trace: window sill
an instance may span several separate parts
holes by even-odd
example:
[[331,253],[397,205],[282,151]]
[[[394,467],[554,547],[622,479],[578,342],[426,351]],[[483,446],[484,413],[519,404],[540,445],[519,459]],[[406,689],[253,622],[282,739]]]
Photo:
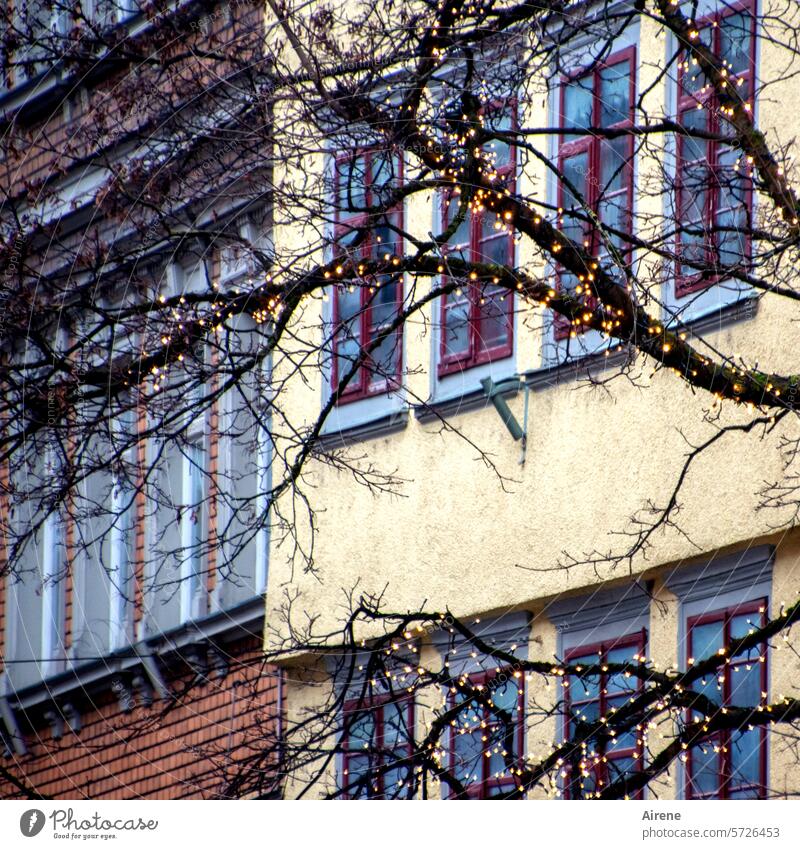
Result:
[[404,407],[382,414],[359,423],[335,429],[326,429],[317,441],[317,445],[324,450],[333,450],[337,448],[344,448],[355,443],[378,438],[403,430],[408,422],[408,408]]
[[86,702],[86,696],[110,690],[114,681],[144,667],[146,677],[153,678],[149,670],[157,660],[170,662],[184,657],[191,646],[233,641],[250,637],[262,637],[265,603],[263,595],[258,595],[236,606],[164,632],[148,634],[124,648],[108,652],[105,656],[84,661],[73,659],[67,669],[16,690],[6,676],[4,695],[11,709],[38,717],[51,703]]

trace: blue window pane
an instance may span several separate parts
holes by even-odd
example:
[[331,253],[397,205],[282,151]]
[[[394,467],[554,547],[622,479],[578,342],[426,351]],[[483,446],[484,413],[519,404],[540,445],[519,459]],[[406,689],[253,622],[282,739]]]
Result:
[[[361,313],[361,287],[337,287],[336,293],[338,313],[338,317],[341,322],[347,322]],[[357,331],[357,324],[353,324],[353,331]]]
[[462,292],[462,295],[448,295],[445,306],[445,327],[443,333],[444,348],[446,357],[466,354],[469,350],[469,328],[470,306],[468,298]]
[[600,145],[600,195],[621,191],[625,186],[625,179],[628,172],[628,141],[625,137],[606,141],[602,141]]
[[511,296],[504,290],[499,290],[492,287],[486,287],[476,294],[479,300],[479,310],[478,343],[481,349],[491,349],[507,344],[510,330],[510,325],[508,319],[505,298]]
[[481,738],[483,732],[479,730],[468,733],[462,733],[456,732],[454,736],[454,749],[455,759],[454,770],[458,778],[463,782],[470,783],[482,780],[482,773],[484,753],[484,744]]
[[387,749],[393,750],[398,746],[409,741],[410,736],[407,719],[408,705],[390,703],[383,706],[383,733],[384,737],[383,746]]
[[[706,78],[699,68],[695,61],[684,54],[681,60],[684,65],[682,72],[682,86],[685,92],[689,94],[697,93],[706,83]],[[711,46],[711,31],[707,28],[700,32],[699,40],[707,46]]]
[[394,319],[398,308],[399,288],[399,281],[389,279],[387,282],[382,282],[381,286],[377,287],[370,297],[369,305],[371,309],[370,321],[373,328],[377,328],[389,323]]
[[517,712],[519,693],[516,681],[511,680],[497,686],[492,692],[492,704],[499,708],[512,714]]
[[720,620],[702,624],[694,625],[691,630],[691,653],[695,660],[699,661],[716,654],[724,645],[724,622]]
[[631,87],[630,66],[628,62],[623,62],[600,71],[600,96],[601,126],[606,127],[629,120],[631,107],[630,92]]
[[585,128],[593,126],[593,94],[591,77],[572,81],[564,85],[564,125],[568,127]]
[[339,183],[339,209],[345,213],[353,208],[362,208],[366,205],[365,188],[367,180],[365,156],[358,155],[349,160],[340,162],[338,175]]
[[[466,213],[463,219],[459,224],[455,232],[448,240],[448,250],[457,251],[463,252],[465,258],[469,259],[470,235],[470,214]],[[447,223],[453,222],[456,218],[460,208],[461,196],[453,194],[448,201],[447,214]]]
[[365,756],[350,756],[347,761],[348,767],[347,775],[343,776],[343,785],[348,788],[348,794],[353,798],[366,798],[370,795],[369,780],[369,759]]
[[[609,694],[616,692],[631,692],[637,689],[637,678],[633,676],[626,677],[624,673],[608,673],[606,687]],[[631,664],[635,663],[633,655],[638,653],[638,648],[628,647],[610,649],[606,655],[606,661],[610,664]]]
[[401,766],[387,770],[384,774],[383,778],[384,790],[383,796],[388,799],[402,799],[409,798],[411,789],[410,772],[410,768],[406,766]]
[[375,719],[374,715],[370,710],[361,714],[356,715],[351,721],[348,731],[348,748],[351,750],[366,750],[372,747],[374,742],[375,726]]
[[[600,677],[595,675],[587,676],[588,675],[580,676],[575,675],[570,677],[570,698],[574,701],[580,701],[599,698],[600,688]],[[594,662],[597,662],[595,657]]]
[[[484,126],[488,129],[503,133],[507,133],[513,129],[513,125],[510,106],[502,109],[492,109],[488,111],[484,119]],[[499,140],[494,140],[488,144],[486,149],[488,153],[494,154],[494,163],[497,168],[501,168],[509,164],[511,160],[511,147],[506,142]]]
[[724,17],[720,23],[720,57],[730,70],[735,73],[748,72],[750,65],[750,47],[752,19],[748,14],[737,14]]
[[719,787],[721,768],[721,761],[719,753],[713,751],[713,746],[710,742],[697,747],[692,750],[689,765],[689,777],[692,787],[693,793],[698,795],[717,794]]
[[380,224],[372,227],[371,231],[372,237],[372,246],[371,253],[373,258],[384,261],[391,256],[397,255],[400,251],[400,246],[399,237],[395,230],[385,224]]
[[741,613],[733,615],[730,620],[730,634],[731,640],[735,640],[740,639],[746,636],[752,631],[754,631],[761,627],[762,613],[757,612],[751,613]]
[[[589,167],[588,162],[588,153],[582,153],[564,160],[562,166],[564,178],[564,190],[563,205],[564,209],[583,209],[582,205],[576,194],[571,191],[570,186],[574,188],[576,193],[586,200],[587,179]],[[568,225],[565,216],[565,227]]]
[[730,703],[737,706],[746,707],[754,707],[762,701],[761,692],[761,664],[756,661],[755,663],[735,666],[728,671],[730,678]]

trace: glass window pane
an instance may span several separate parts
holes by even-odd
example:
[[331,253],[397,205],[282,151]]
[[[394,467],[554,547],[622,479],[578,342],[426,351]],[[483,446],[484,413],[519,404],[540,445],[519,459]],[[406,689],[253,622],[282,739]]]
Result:
[[600,183],[599,190],[601,195],[622,190],[627,185],[629,172],[628,163],[629,156],[628,149],[628,138],[619,138],[608,141],[602,141],[600,147]]
[[384,748],[394,750],[397,746],[408,742],[410,738],[408,723],[408,705],[404,703],[386,703],[383,708],[383,722]]
[[736,732],[731,735],[731,784],[735,786],[743,784],[759,784],[761,771],[761,732],[757,729],[741,733]]
[[591,76],[577,80],[573,80],[564,84],[563,105],[564,112],[563,119],[563,125],[567,127],[586,128],[593,126],[593,93]]
[[[695,162],[707,163],[708,149],[708,140],[687,134],[680,135],[680,151],[682,168],[686,170],[686,163]],[[683,112],[681,116],[681,125],[690,131],[707,131],[708,115],[707,110],[692,109]],[[699,173],[706,174],[706,172],[696,169]]]
[[623,62],[600,70],[600,107],[601,121],[600,126],[606,127],[629,120],[631,107],[630,91],[631,87],[630,70],[630,63]]
[[695,624],[691,629],[691,654],[697,662],[715,654],[725,645],[724,638],[724,624],[721,619],[703,624]]
[[363,750],[370,749],[373,745],[375,730],[375,717],[372,711],[368,710],[355,716],[351,721],[349,725],[347,743],[349,750]]
[[[336,292],[338,316],[339,321],[345,323],[361,313],[361,287],[337,287],[335,291]],[[351,332],[357,335],[358,331],[358,322],[352,322]]]
[[386,203],[391,197],[392,191],[399,183],[399,160],[396,154],[389,150],[377,150],[372,152],[372,190],[376,196],[375,201]]
[[510,331],[507,309],[507,302],[500,298],[512,297],[504,290],[485,286],[478,294],[479,302],[478,345],[484,350],[495,348],[508,343]]
[[348,791],[348,795],[353,798],[366,798],[370,795],[369,790],[369,760],[367,756],[353,756],[347,757],[347,772],[342,783],[345,787],[363,780],[359,786],[355,787],[351,787]]
[[452,356],[464,354],[469,351],[469,328],[470,302],[463,293],[461,296],[455,295],[448,295],[445,306],[445,326],[443,330],[444,356]]
[[562,164],[562,170],[564,178],[562,206],[566,209],[573,208],[583,208],[580,202],[569,187],[574,187],[577,193],[585,200],[587,193],[586,189],[588,172],[588,152],[584,152],[564,160]]
[[[500,108],[488,109],[484,120],[484,128],[500,132],[508,132],[513,129],[513,125],[510,106],[504,106]],[[493,140],[484,148],[495,155],[495,167],[501,168],[509,164],[511,160],[511,147],[505,142],[498,140]]]
[[482,780],[484,743],[481,739],[481,732],[477,731],[461,733],[457,731],[454,734],[454,753],[455,757],[454,770],[458,778],[463,782],[470,783]]
[[716,797],[721,779],[721,758],[719,753],[714,751],[714,744],[710,741],[691,750],[689,765],[689,778],[694,795],[708,794]]
[[369,353],[372,362],[370,370],[370,382],[374,385],[379,385],[396,378],[398,369],[399,347],[399,331],[394,331],[389,335],[374,349]]
[[519,692],[517,683],[513,679],[497,686],[492,693],[492,703],[501,710],[515,714],[518,706]]
[[492,230],[495,237],[481,242],[479,246],[477,258],[478,262],[503,266],[509,264],[510,244],[510,240],[508,235],[504,234],[497,236],[497,231]]
[[[631,692],[637,689],[637,680],[634,676],[626,677],[624,673],[608,673],[606,687],[609,694],[616,692]],[[610,664],[630,664],[635,663],[633,656],[634,654],[638,655],[638,648],[630,646],[609,649],[606,653],[606,662]]]
[[370,299],[369,304],[371,309],[370,322],[373,328],[377,328],[386,324],[394,319],[398,308],[399,281],[389,278],[387,282],[376,288]]
[[761,678],[762,666],[756,659],[754,663],[729,667],[728,673],[730,678],[730,702],[734,705],[745,707],[758,705],[762,701],[761,694],[762,690]]
[[[337,380],[341,381],[349,372],[358,358],[361,348],[358,340],[341,336],[337,342],[336,354],[337,356]],[[348,385],[351,390],[356,388],[360,380],[360,371],[359,369],[350,381]]]
[[[470,235],[470,216],[467,212],[456,230],[449,239],[447,245],[448,249],[452,251],[460,251],[464,253],[465,258],[469,259]],[[459,211],[461,199],[460,195],[452,194],[449,199],[447,205],[446,221],[449,223],[454,221]]]
[[[705,75],[701,72],[696,62],[685,54],[681,58],[681,84],[684,91],[689,94],[695,93],[701,89],[706,83]],[[700,32],[700,41],[708,47],[711,43],[711,33],[707,27]]]
[[364,154],[360,154],[346,160],[340,160],[338,164],[339,204],[339,209],[345,213],[352,208],[363,208],[366,204],[365,190],[366,182],[366,166]]
[[[730,632],[730,638],[733,640],[739,639],[745,636],[752,630],[758,629],[761,625],[763,617],[763,613],[759,612],[737,614],[731,617],[729,628]],[[763,646],[759,645],[749,650],[744,653],[740,653],[737,658],[749,659],[755,661],[762,652]]]
[[735,73],[748,72],[750,65],[750,45],[752,20],[749,14],[735,14],[723,18],[720,23],[720,58],[727,63],[729,69]]

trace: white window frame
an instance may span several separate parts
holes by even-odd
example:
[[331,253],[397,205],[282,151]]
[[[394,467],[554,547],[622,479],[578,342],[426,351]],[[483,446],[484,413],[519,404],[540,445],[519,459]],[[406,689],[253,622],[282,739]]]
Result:
[[[112,512],[115,519],[110,531],[110,545],[112,564],[112,573],[109,577],[109,648],[112,652],[128,646],[133,638],[133,601],[131,594],[135,585],[135,552],[136,508],[133,491],[126,486],[124,479],[115,478],[112,483]],[[130,466],[135,466],[138,442],[124,451],[120,460]],[[112,424],[113,430],[121,435],[122,440],[131,436],[123,427],[123,421],[118,417]],[[134,407],[132,411],[134,416],[133,425],[138,433],[138,408]],[[125,577],[123,581],[121,565],[124,558],[125,564]]]

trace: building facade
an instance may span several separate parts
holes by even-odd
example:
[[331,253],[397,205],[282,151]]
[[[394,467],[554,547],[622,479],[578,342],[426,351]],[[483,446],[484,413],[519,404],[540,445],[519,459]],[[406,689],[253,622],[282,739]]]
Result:
[[[405,673],[399,672],[391,699],[357,674],[389,625],[362,621],[356,635],[363,649],[341,685],[336,665],[307,653],[292,660],[286,694],[288,733],[316,712],[338,711],[339,722],[327,726],[330,757],[320,769],[309,763],[286,784],[287,796],[311,792],[323,796],[402,796],[411,782],[408,751],[424,740],[447,710],[454,679],[495,690],[495,705],[519,718],[518,738],[495,745],[492,709],[468,703],[436,743],[437,757],[463,782],[467,796],[499,796],[516,783],[506,755],[522,765],[537,762],[570,736],[577,720],[609,715],[636,695],[638,685],[617,674],[563,681],[555,690],[536,673],[490,682],[513,668],[512,657],[555,664],[644,662],[660,670],[683,669],[734,641],[796,601],[798,540],[790,510],[765,508],[765,482],[781,479],[780,439],[732,430],[693,459],[679,489],[680,518],[655,528],[629,558],[615,559],[670,499],[689,452],[726,425],[743,425],[750,413],[685,386],[671,371],[629,355],[606,337],[556,317],[529,300],[465,282],[463,288],[433,300],[383,344],[337,400],[323,427],[322,443],[341,460],[311,467],[315,506],[314,575],[300,576],[279,544],[274,547],[266,615],[285,610],[285,585],[291,582],[297,619],[314,610],[317,633],[344,636],[345,598],[378,599],[384,612],[448,611],[505,654],[505,661],[483,655],[446,627],[409,628]],[[768,205],[745,172],[739,185],[691,183],[699,168],[738,169],[718,135],[724,121],[672,31],[645,15],[633,15],[598,61],[591,51],[609,32],[602,24],[611,4],[596,4],[598,18],[574,36],[574,56],[523,92],[489,92],[483,114],[493,127],[623,129],[662,119],[707,133],[702,143],[678,132],[641,146],[630,133],[530,133],[540,158],[497,142],[495,153],[498,178],[608,263],[626,259],[648,280],[650,313],[715,352],[730,352],[784,374],[793,370],[792,351],[777,338],[775,328],[796,310],[725,274],[699,276],[691,259],[700,251],[747,258],[744,225]],[[791,753],[779,735],[756,729],[721,733],[707,745],[679,757],[642,792],[650,798],[784,798],[797,793]],[[699,2],[696,29],[748,97],[759,129],[772,140],[794,133],[788,83],[780,74],[780,44],[764,37],[763,4]],[[412,288],[418,297],[427,283],[401,275],[372,288],[332,285],[328,297],[309,302],[303,315],[303,345],[313,345],[311,329],[332,328],[331,366],[291,389],[298,421],[315,422],[360,347],[376,337]],[[450,256],[515,266],[551,281],[552,289],[581,287],[530,243],[470,212],[441,248],[441,272]],[[771,640],[730,661],[730,673],[707,684],[723,705],[759,706],[795,694],[796,658]],[[309,154],[297,169],[315,174],[335,199],[357,180],[360,197],[379,196],[389,172],[395,184],[418,177],[419,162],[410,151],[390,168],[385,153],[346,149],[331,140],[325,153]],[[595,758],[582,756],[531,792],[531,796],[589,796],[648,761],[646,729],[622,738]],[[459,204],[444,190],[412,191],[391,214],[416,241],[404,243],[409,252],[445,229]],[[351,256],[345,238],[361,221],[342,201],[330,223],[329,246],[318,261]],[[401,478],[400,497],[376,493],[348,471],[362,459]],[[601,238],[589,221],[568,215],[580,195],[611,231],[633,227],[643,246]],[[526,436],[520,443],[486,397],[495,384]],[[360,242],[358,258],[365,263],[385,245],[402,257],[403,239],[395,232],[384,239]],[[396,683],[439,673],[449,663],[450,685],[402,688]],[[276,226],[276,245],[302,245],[292,227]],[[678,241],[680,262],[665,260],[658,246]],[[427,795],[452,796],[452,787],[431,779]],[[650,730],[652,743],[673,733],[664,726]],[[708,221],[729,222],[711,234],[700,232]],[[559,179],[543,162],[559,163]],[[773,97],[759,97],[766,79]]]
[[[0,586],[0,693],[2,740],[0,795],[5,798],[211,798],[225,796],[240,759],[275,732],[281,694],[280,673],[263,662],[264,599],[269,559],[267,529],[246,537],[240,530],[242,512],[256,510],[258,484],[267,477],[256,382],[239,391],[250,393],[246,410],[208,378],[198,376],[181,419],[167,418],[186,388],[164,371],[162,402],[146,401],[134,378],[101,415],[109,425],[92,430],[89,396],[62,420],[55,409],[56,389],[47,391],[49,437],[4,406],[3,433],[23,450],[5,449],[0,497],[4,564]],[[244,244],[263,247],[269,236],[263,183],[237,184],[243,170],[256,174],[250,152],[225,134],[238,113],[240,135],[248,125],[247,102],[257,81],[263,29],[258,5],[181,3],[164,10],[137,3],[88,3],[69,10],[62,4],[24,4],[8,12],[0,109],[4,126],[1,168],[4,252],[3,390],[11,402],[14,368],[48,348],[83,375],[106,358],[127,357],[130,376],[154,338],[179,338],[182,304],[207,300],[207,293],[242,284],[254,271]],[[136,310],[147,301],[171,306],[170,325],[151,319],[119,322],[113,332],[91,330],[100,310]],[[222,374],[222,354],[200,342],[179,355],[202,370],[212,360]],[[19,304],[46,343],[13,339]],[[73,478],[65,498],[54,495],[53,483],[69,472]],[[228,227],[233,243],[214,237]],[[206,239],[180,236],[189,227]],[[142,212],[158,196],[152,216]]]

